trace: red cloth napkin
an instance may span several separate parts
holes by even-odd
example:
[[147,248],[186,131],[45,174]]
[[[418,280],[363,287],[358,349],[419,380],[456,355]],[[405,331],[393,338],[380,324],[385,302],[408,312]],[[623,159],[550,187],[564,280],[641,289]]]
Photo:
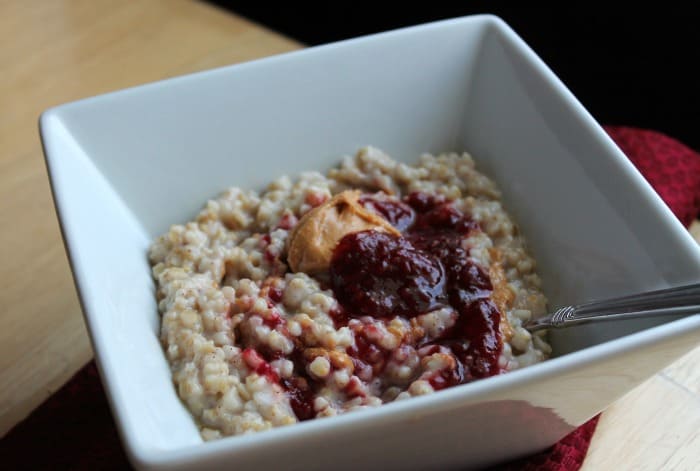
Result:
[[700,212],[700,154],[669,137],[658,132],[627,127],[615,126],[607,126],[606,130],[613,139],[657,192],[683,224],[688,227]]
[[[129,469],[130,465],[120,444],[116,430],[94,362],[90,362],[63,387],[5,436],[0,443],[0,455],[3,469],[57,469],[90,470]],[[671,138],[657,132],[626,127],[607,127],[608,132],[666,202],[681,221],[687,225],[698,215],[700,208],[700,155]],[[545,452],[495,468],[499,470],[558,471],[574,471],[579,469],[586,454],[599,417],[594,417]]]

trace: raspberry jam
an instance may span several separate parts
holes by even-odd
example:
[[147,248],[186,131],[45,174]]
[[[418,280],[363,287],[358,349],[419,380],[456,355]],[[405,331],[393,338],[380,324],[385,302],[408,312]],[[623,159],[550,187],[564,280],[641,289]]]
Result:
[[285,390],[291,406],[298,420],[302,421],[312,419],[314,415],[313,403],[314,393],[311,386],[305,377],[293,377],[288,379],[282,379],[281,384]]
[[380,215],[400,231],[404,231],[413,223],[415,215],[413,208],[407,204],[397,200],[382,200],[374,198],[370,196],[364,196],[359,199],[359,203],[367,209]]
[[370,230],[351,234],[343,237],[335,250],[331,268],[331,281],[337,298],[349,311],[359,315],[366,315],[382,318],[389,318],[397,315],[412,317],[439,307],[444,293],[445,276],[439,260],[424,251],[416,249],[408,239]]
[[243,350],[242,355],[243,360],[252,371],[261,376],[267,377],[270,382],[277,383],[279,379],[278,375],[267,361],[261,356],[259,352],[250,347]]
[[431,342],[448,350],[457,361],[454,369],[438,372],[430,381],[435,390],[499,373],[498,360],[503,344],[499,327],[501,315],[491,299],[492,285],[488,274],[469,258],[468,250],[462,244],[463,239],[480,226],[443,197],[416,192],[405,197],[403,201],[377,200],[367,196],[361,199],[362,204],[385,217],[389,222],[403,232],[402,237],[372,230],[347,234],[335,248],[330,269],[330,281],[336,297],[341,304],[344,317],[371,316],[375,318],[391,319],[396,316],[411,318],[442,307],[452,308],[458,315],[455,324]]

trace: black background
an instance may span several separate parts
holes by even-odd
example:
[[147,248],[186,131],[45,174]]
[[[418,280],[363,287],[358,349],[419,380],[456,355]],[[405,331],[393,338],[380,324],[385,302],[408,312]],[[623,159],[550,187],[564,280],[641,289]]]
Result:
[[246,17],[308,45],[315,45],[434,20],[477,13],[493,13],[504,19],[547,63],[599,122],[656,129],[682,141],[696,150],[700,149],[700,81],[695,70],[700,64],[700,14],[690,7],[648,2],[644,6],[624,7],[612,2],[596,6],[586,3],[564,2],[548,7],[526,6],[500,1],[466,1],[448,5],[437,2],[418,2],[413,6],[405,4],[392,8],[373,6],[350,2],[328,2],[321,4],[291,2],[282,5],[230,0],[213,0],[209,2]]

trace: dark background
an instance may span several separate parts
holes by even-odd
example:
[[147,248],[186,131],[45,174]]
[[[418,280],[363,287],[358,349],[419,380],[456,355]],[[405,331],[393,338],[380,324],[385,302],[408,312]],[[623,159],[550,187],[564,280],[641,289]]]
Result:
[[372,6],[351,2],[327,2],[321,5],[299,2],[276,5],[260,2],[225,0],[209,1],[309,45],[316,45],[371,33],[452,17],[478,13],[493,13],[504,19],[547,63],[600,123],[628,125],[659,130],[700,151],[700,80],[695,70],[700,63],[700,15],[692,8],[662,3],[644,2],[649,6],[620,7],[613,1],[603,7],[596,7],[588,3],[563,2],[551,7],[518,6],[502,1],[464,1],[452,6],[434,2],[419,2],[415,6],[404,4],[399,7],[378,9],[379,1]]

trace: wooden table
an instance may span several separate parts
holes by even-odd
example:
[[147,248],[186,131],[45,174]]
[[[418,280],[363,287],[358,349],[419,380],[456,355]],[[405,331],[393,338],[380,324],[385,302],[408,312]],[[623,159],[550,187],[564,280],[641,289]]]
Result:
[[[64,384],[92,355],[57,225],[37,132],[37,117],[45,108],[68,101],[150,81],[296,49],[301,45],[241,18],[205,4],[176,0],[123,1],[113,0],[38,1],[0,0],[0,195],[0,246],[3,250],[0,274],[2,308],[0,338],[0,436]],[[584,468],[588,469],[693,468],[700,456],[700,371],[693,366],[700,361],[700,348],[657,375],[611,407],[603,415]]]

